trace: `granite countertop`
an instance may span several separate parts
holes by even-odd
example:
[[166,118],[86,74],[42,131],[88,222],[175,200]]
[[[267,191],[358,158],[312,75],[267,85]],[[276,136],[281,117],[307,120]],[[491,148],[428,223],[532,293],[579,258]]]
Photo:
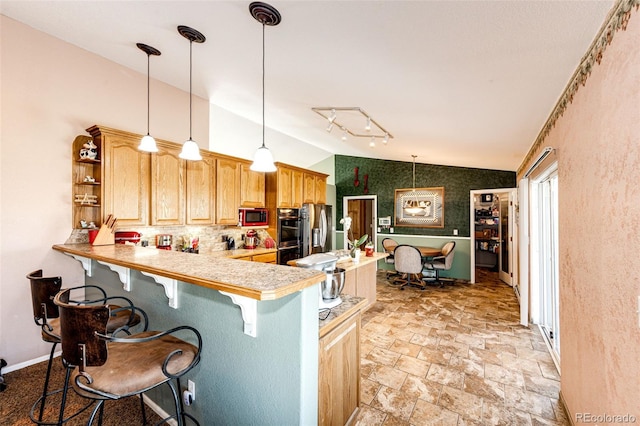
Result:
[[342,304],[330,309],[327,317],[325,319],[326,312],[322,310],[319,311],[319,337],[322,337],[341,324],[348,318],[359,310],[363,310],[367,306],[368,302],[366,298],[354,296],[346,294],[341,294]]
[[[289,295],[318,283],[326,278],[325,274],[319,271],[258,262],[252,262],[251,267],[247,269],[247,263],[218,254],[196,254],[162,250],[121,244],[98,246],[87,244],[58,244],[51,247],[55,250],[69,254],[92,259],[150,273],[209,288],[224,291],[258,300],[273,300]],[[255,250],[240,250],[257,254],[267,253],[275,249]]]
[[[372,257],[367,257],[362,255],[358,263],[353,262],[350,258],[339,260],[338,261],[335,267],[344,269],[347,271],[354,269],[385,258],[389,256],[389,254],[384,252],[374,252]],[[297,260],[301,259],[297,259],[295,260],[291,260],[287,262],[287,265],[292,266],[297,266]]]

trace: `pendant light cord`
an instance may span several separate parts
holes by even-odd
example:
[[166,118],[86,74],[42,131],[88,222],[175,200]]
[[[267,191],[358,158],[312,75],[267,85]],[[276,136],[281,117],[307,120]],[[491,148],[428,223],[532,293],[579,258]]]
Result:
[[150,76],[150,54],[147,54],[148,63],[147,70],[147,133],[148,137],[150,134],[149,130],[150,130],[150,80],[149,74]]
[[192,140],[192,46],[193,42],[194,41],[190,40],[190,82],[189,80],[190,85],[189,89],[190,97],[190,123],[189,128],[190,126],[189,140]]
[[262,38],[262,96],[262,128],[263,126],[262,133],[262,148],[265,148],[265,25],[263,21],[262,26],[263,31]]

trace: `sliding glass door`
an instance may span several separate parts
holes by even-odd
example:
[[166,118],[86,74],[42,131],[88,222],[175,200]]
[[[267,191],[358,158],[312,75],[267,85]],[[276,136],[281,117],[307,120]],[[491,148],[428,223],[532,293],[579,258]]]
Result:
[[532,314],[534,322],[539,325],[552,350],[552,354],[559,362],[560,352],[559,295],[559,268],[558,239],[558,182],[557,169],[553,168],[532,182],[531,190],[532,212],[532,235],[531,242],[532,250],[531,281],[532,293]]

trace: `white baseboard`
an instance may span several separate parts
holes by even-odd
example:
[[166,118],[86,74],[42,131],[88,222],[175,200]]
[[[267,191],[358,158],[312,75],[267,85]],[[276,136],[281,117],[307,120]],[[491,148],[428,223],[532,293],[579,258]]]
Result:
[[[39,363],[43,361],[48,361],[50,355],[43,355],[41,357],[29,360],[16,364],[9,365],[3,369],[3,374],[8,373],[22,369],[35,364]],[[62,355],[62,351],[54,352],[54,357],[58,357]]]
[[[143,394],[143,400],[146,405],[162,418],[166,418],[170,415],[146,395]],[[166,422],[166,423],[171,425],[172,426],[177,426],[178,423],[177,423],[176,419],[171,419]]]

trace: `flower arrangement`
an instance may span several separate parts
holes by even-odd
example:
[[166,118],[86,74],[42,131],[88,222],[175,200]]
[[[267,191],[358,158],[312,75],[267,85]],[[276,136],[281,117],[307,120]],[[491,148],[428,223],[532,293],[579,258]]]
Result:
[[355,253],[358,248],[368,239],[368,234],[363,234],[360,238],[356,240],[353,235],[351,227],[352,218],[348,216],[341,219],[339,223],[343,224],[344,232],[347,233],[347,240],[350,250],[351,257],[355,257]]

